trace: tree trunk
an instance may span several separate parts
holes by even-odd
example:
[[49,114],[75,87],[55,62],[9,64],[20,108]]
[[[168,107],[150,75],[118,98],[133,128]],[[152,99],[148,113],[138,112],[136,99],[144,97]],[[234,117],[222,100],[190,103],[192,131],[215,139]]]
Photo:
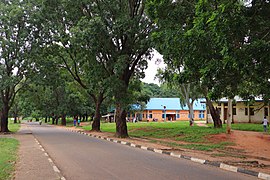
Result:
[[92,125],[92,130],[90,131],[95,131],[100,132],[100,123],[101,115],[100,110],[103,99],[103,95],[99,95],[99,96],[96,100],[95,107],[96,105],[95,113]]
[[251,123],[250,108],[250,105],[248,101],[248,122]]
[[209,108],[210,112],[211,115],[214,123],[214,127],[217,128],[222,128],[222,121],[220,120],[220,116],[219,114],[215,109],[211,101],[206,97],[206,101]]
[[56,120],[55,116],[52,116],[52,124],[55,124],[55,118]]
[[15,125],[17,122],[17,115],[18,114],[14,113],[14,121]]
[[193,106],[194,100],[190,101],[192,102],[188,101],[187,102],[188,106],[190,115],[189,120],[190,118],[190,122],[194,117],[194,111]]
[[45,119],[45,123],[49,122],[47,121],[48,117],[46,115]]
[[227,118],[227,129],[226,127],[227,134],[231,134],[231,129],[232,115],[232,99],[228,98],[228,103]]
[[8,128],[8,115],[9,109],[7,104],[5,103],[4,102],[3,107],[1,113],[1,127],[0,132],[10,132]]
[[126,114],[127,114],[125,110],[121,107],[120,103],[117,103],[116,111],[116,115],[115,119],[116,121],[116,132],[115,136],[119,138],[124,138],[128,137],[128,134],[126,120]]
[[62,126],[66,126],[66,114],[62,114],[61,120],[61,124]]
[[86,121],[88,121],[88,114],[86,112]]
[[268,102],[268,120],[270,123],[270,102]]
[[58,126],[58,121],[59,119],[58,114],[55,119],[56,126],[57,124]]

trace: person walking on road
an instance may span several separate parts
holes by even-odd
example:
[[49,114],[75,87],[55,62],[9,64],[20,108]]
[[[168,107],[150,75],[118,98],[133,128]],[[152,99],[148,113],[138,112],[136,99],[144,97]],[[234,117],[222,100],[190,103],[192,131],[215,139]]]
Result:
[[78,126],[80,126],[80,119],[78,119],[78,123],[77,121]]
[[267,132],[267,126],[269,126],[269,122],[266,117],[267,116],[265,116],[262,123],[263,123],[264,131],[265,132]]
[[77,124],[76,116],[75,118],[74,116],[73,123],[75,127]]

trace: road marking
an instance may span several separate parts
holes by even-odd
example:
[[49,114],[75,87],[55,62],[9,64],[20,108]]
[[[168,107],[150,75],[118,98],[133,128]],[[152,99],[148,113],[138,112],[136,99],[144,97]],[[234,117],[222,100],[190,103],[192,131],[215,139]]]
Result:
[[141,146],[141,149],[147,150],[147,147],[143,146]]
[[131,143],[130,146],[132,147],[136,147],[136,145]]
[[54,163],[53,162],[51,158],[48,158],[48,160],[50,163]]
[[181,155],[173,153],[171,153],[171,156],[179,158],[181,157]]
[[191,157],[191,161],[192,161],[203,164],[205,163],[205,160],[200,159]]
[[44,155],[48,157],[48,155],[46,152],[43,154],[46,154]]
[[154,149],[154,152],[162,154],[162,150],[156,149]]
[[268,174],[263,173],[259,173],[258,176],[258,178],[266,180],[270,180],[270,175]]
[[127,143],[128,142],[121,141],[121,144],[126,145]]
[[55,172],[60,173],[59,169],[54,165],[53,168]]
[[237,172],[237,167],[232,166],[222,163],[220,165],[221,170],[222,169],[223,169],[234,172]]

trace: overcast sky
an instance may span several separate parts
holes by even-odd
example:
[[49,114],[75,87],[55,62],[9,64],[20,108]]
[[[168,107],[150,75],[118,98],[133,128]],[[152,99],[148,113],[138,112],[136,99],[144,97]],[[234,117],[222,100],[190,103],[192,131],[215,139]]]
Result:
[[141,80],[144,82],[149,83],[151,83],[160,84],[157,79],[154,80],[155,75],[156,75],[158,67],[159,68],[164,68],[165,66],[164,61],[163,63],[162,55],[160,54],[156,51],[154,51],[154,55],[151,61],[148,62],[148,67],[145,72],[145,78]]

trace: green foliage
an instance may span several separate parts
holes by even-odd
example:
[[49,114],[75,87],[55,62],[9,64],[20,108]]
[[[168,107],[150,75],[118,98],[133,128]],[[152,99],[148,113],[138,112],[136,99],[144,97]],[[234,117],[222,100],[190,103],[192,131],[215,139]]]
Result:
[[8,119],[9,111],[13,104],[16,95],[19,90],[26,84],[33,66],[32,59],[32,54],[38,43],[35,38],[35,33],[37,30],[33,19],[34,14],[38,12],[38,7],[34,8],[35,2],[28,1],[12,0],[13,1],[8,0],[6,1],[1,1],[0,4],[0,49],[0,84],[1,100],[0,102],[2,114],[1,119],[1,131],[8,131]]
[[13,172],[15,171],[15,164],[17,157],[17,151],[19,144],[19,143],[16,139],[8,138],[0,138],[0,175],[0,179],[7,180],[12,179]]

